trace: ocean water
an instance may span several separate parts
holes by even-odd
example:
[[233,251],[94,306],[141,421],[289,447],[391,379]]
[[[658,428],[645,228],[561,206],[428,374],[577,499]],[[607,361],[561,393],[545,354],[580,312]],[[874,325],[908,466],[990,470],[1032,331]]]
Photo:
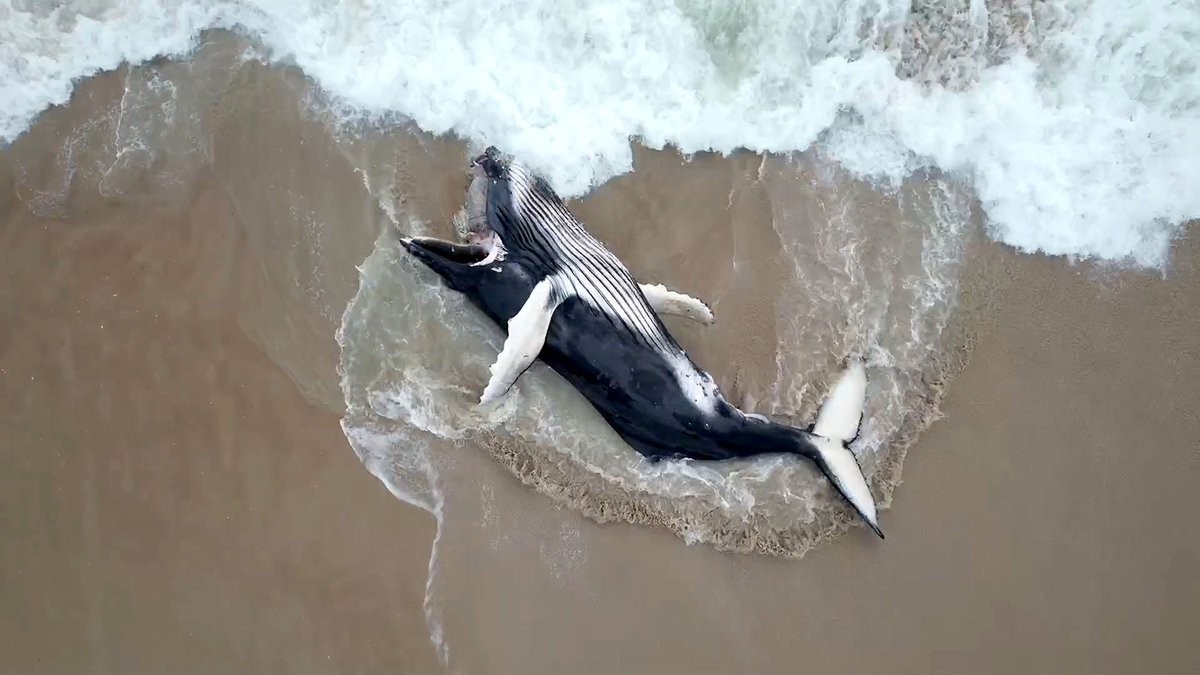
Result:
[[669,144],[686,153],[741,148],[783,154],[821,144],[843,167],[892,183],[922,166],[936,166],[969,184],[987,212],[990,235],[1023,250],[1164,266],[1168,243],[1184,221],[1200,213],[1195,177],[1200,173],[1200,14],[1194,0],[1017,2],[698,2],[403,2],[156,0],[86,0],[58,3],[3,0],[0,17],[0,142],[16,138],[45,107],[66,101],[76,79],[98,71],[192,50],[205,28],[231,28],[253,39],[272,62],[297,65],[351,115],[409,119],[431,134],[452,133],[475,144],[493,143],[523,158],[565,194],[576,195],[631,167],[630,137],[656,148]]
[[[474,149],[494,143],[542,173],[638,276],[701,297],[714,306],[718,325],[703,329],[672,322],[682,342],[739,407],[805,426],[847,354],[865,355],[869,380],[866,421],[854,449],[886,509],[906,450],[930,421],[965,343],[957,301],[973,238],[986,235],[1016,248],[1169,273],[1169,245],[1186,220],[1200,213],[1200,9],[1195,2],[892,3],[882,2],[366,2],[80,1],[54,4],[0,0],[0,142],[15,142],[46,109],[66,102],[83,79],[108,69],[124,71],[114,104],[64,133],[53,166],[37,168],[39,191],[25,196],[38,213],[52,218],[81,183],[102,199],[167,204],[184,197],[208,164],[243,178],[225,185],[252,245],[267,259],[262,282],[287,300],[240,317],[243,328],[313,399],[344,410],[343,431],[364,465],[402,499],[437,515],[442,537],[446,486],[462,451],[486,451],[530,487],[599,521],[629,521],[669,529],[689,543],[795,557],[854,520],[823,479],[802,461],[772,457],[715,466],[690,462],[647,463],[621,442],[581,397],[546,368],[536,364],[501,405],[483,411],[474,405],[503,334],[397,247],[396,232],[449,235],[448,216],[462,203],[464,161]],[[272,125],[271,105],[315,129],[295,137],[321,168],[313,177],[291,169],[252,131],[218,141],[212,129],[238,114],[245,129]],[[426,600],[431,633],[446,657],[433,591]],[[312,354],[337,351],[327,369]],[[438,566],[436,541],[429,576],[432,590]]]
[[[633,168],[633,143],[680,153],[769,153],[723,184],[729,213],[759,221],[758,236],[778,257],[766,314],[769,363],[742,367],[718,351],[742,349],[726,337],[712,336],[711,361],[736,404],[805,425],[841,357],[864,353],[872,370],[866,427],[856,449],[887,503],[903,450],[936,409],[939,354],[959,346],[943,343],[977,203],[988,235],[1024,250],[1166,269],[1168,245],[1186,219],[1200,214],[1200,154],[1200,15],[1194,2],[931,3],[637,2],[584,3],[109,1],[50,3],[3,0],[0,12],[0,141],[16,140],[47,107],[65,102],[81,77],[128,64],[124,95],[109,116],[112,149],[97,188],[101,195],[122,195],[122,180],[152,175],[161,192],[188,182],[191,169],[177,157],[205,152],[203,106],[234,79],[202,59],[205,30],[229,28],[247,41],[227,70],[252,62],[297,67],[312,85],[297,103],[324,126],[396,230],[432,232],[430,187],[384,138],[389,128],[463,141],[462,156],[484,144],[498,144],[547,177],[560,193],[599,205],[599,234],[619,249],[635,235],[603,221],[668,213],[655,231],[692,227],[654,199],[640,201],[642,213],[620,214],[603,192]],[[730,547],[802,552],[822,520],[821,482],[793,462],[762,460],[720,470],[685,462],[651,467],[623,446],[576,395],[536,368],[519,396],[484,416],[469,405],[473,389],[499,345],[499,333],[397,252],[394,237],[384,235],[363,264],[358,294],[345,309],[338,335],[347,434],[368,466],[408,500],[433,509],[431,441],[484,444],[528,482],[600,518],[631,518],[647,509],[686,538]],[[320,249],[338,231],[296,202],[287,206],[309,256],[287,274],[299,285],[297,300],[323,319],[338,320]],[[63,191],[38,197],[49,214],[70,185],[86,132],[61,152]],[[761,261],[749,248],[729,255],[730,280],[709,293],[734,294],[738,272]],[[690,251],[678,279],[702,278],[703,256]],[[655,248],[625,245],[623,255],[647,252],[643,268],[653,266]],[[284,354],[269,330],[261,329],[264,348]],[[164,55],[181,60],[170,72],[154,65]],[[764,544],[762,530],[793,534]],[[426,345],[450,346],[430,358]]]

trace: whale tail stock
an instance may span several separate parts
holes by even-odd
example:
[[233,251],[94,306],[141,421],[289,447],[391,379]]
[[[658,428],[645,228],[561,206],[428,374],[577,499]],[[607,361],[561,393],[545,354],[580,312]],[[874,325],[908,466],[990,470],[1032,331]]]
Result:
[[804,448],[801,452],[814,461],[834,486],[881,539],[885,537],[878,524],[876,503],[855,456],[848,446],[858,435],[866,389],[865,367],[860,359],[853,357],[844,373],[826,399],[811,430],[804,435],[810,448]]

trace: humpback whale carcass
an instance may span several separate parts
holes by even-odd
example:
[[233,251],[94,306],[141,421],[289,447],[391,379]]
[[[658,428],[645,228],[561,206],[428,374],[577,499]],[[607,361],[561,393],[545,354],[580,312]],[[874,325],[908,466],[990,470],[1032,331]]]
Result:
[[724,399],[710,375],[696,366],[665,328],[659,314],[680,314],[706,324],[713,315],[702,302],[663,287],[639,284],[626,267],[576,220],[546,182],[491,148],[472,162],[465,221],[459,224],[469,243],[462,245],[431,238],[404,238],[402,245],[509,333],[481,397],[482,404],[504,395],[538,357],[581,392],[625,442],[652,461],[675,458],[715,461],[767,454],[799,455],[813,461],[864,521],[882,538],[874,499],[849,444],[858,434],[866,388],[865,367],[854,358],[825,401],[811,430],[802,430],[744,413]]

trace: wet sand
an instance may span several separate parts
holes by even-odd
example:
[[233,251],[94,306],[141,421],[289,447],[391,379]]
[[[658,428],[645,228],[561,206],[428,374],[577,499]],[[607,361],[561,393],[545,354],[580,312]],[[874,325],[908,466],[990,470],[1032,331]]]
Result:
[[231,283],[230,266],[252,268],[256,262],[221,211],[229,207],[214,191],[201,189],[189,210],[179,219],[150,212],[140,221],[127,210],[60,220],[31,217],[18,202],[5,214],[0,252],[5,279],[0,322],[0,445],[6,470],[0,474],[3,615],[0,624],[0,670],[7,672],[415,672],[436,670],[421,609],[432,524],[426,514],[403,508],[362,468],[347,446],[335,413],[306,401],[294,382],[244,335],[232,310],[244,290]]
[[[979,243],[972,252],[960,310],[970,319],[971,360],[950,385],[938,420],[911,449],[879,543],[857,528],[795,561],[719,552],[656,528],[597,524],[526,488],[483,451],[462,451],[447,478],[445,514],[459,526],[442,532],[427,619],[423,605],[434,519],[394,498],[360,466],[340,430],[333,332],[382,217],[324,131],[293,108],[262,105],[297,81],[243,68],[227,88],[244,93],[203,124],[207,153],[165,182],[166,169],[113,173],[130,182],[101,193],[107,173],[61,176],[62,138],[121,95],[120,74],[89,80],[67,108],[51,111],[0,159],[0,460],[11,469],[0,475],[0,603],[0,670],[7,672],[426,672],[440,669],[427,622],[441,633],[450,672],[1191,672],[1200,667],[1192,632],[1200,617],[1200,539],[1193,536],[1200,511],[1200,244],[1194,232],[1177,245],[1170,275],[1109,271]],[[408,184],[429,183],[430,221],[457,208],[455,149],[422,139],[390,159]],[[759,391],[769,351],[750,336],[741,358],[722,362],[717,376],[736,399]],[[666,159],[631,184],[656,195],[705,172],[705,159],[685,167]],[[762,298],[774,272],[768,266],[750,275],[693,279],[709,288]],[[727,334],[684,336],[699,342],[729,340],[739,324],[772,329],[750,302]],[[337,236],[295,230],[313,222],[345,222]]]

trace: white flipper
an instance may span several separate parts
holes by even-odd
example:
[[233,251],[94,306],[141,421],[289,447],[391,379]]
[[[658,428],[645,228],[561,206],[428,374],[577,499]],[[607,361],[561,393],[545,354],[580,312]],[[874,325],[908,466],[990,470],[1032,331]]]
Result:
[[537,284],[521,309],[508,323],[508,336],[496,361],[490,368],[491,376],[479,403],[487,403],[505,394],[537,357],[543,347],[552,315],[561,300],[555,296],[552,282],[548,277]]
[[641,290],[655,312],[660,315],[679,315],[706,325],[714,323],[715,318],[709,307],[699,300],[690,296],[673,291],[660,284],[639,284]]
[[820,408],[815,425],[812,430],[817,435],[846,443],[857,437],[866,390],[866,379],[865,368],[861,360],[856,357],[851,359],[846,370],[833,388]]

